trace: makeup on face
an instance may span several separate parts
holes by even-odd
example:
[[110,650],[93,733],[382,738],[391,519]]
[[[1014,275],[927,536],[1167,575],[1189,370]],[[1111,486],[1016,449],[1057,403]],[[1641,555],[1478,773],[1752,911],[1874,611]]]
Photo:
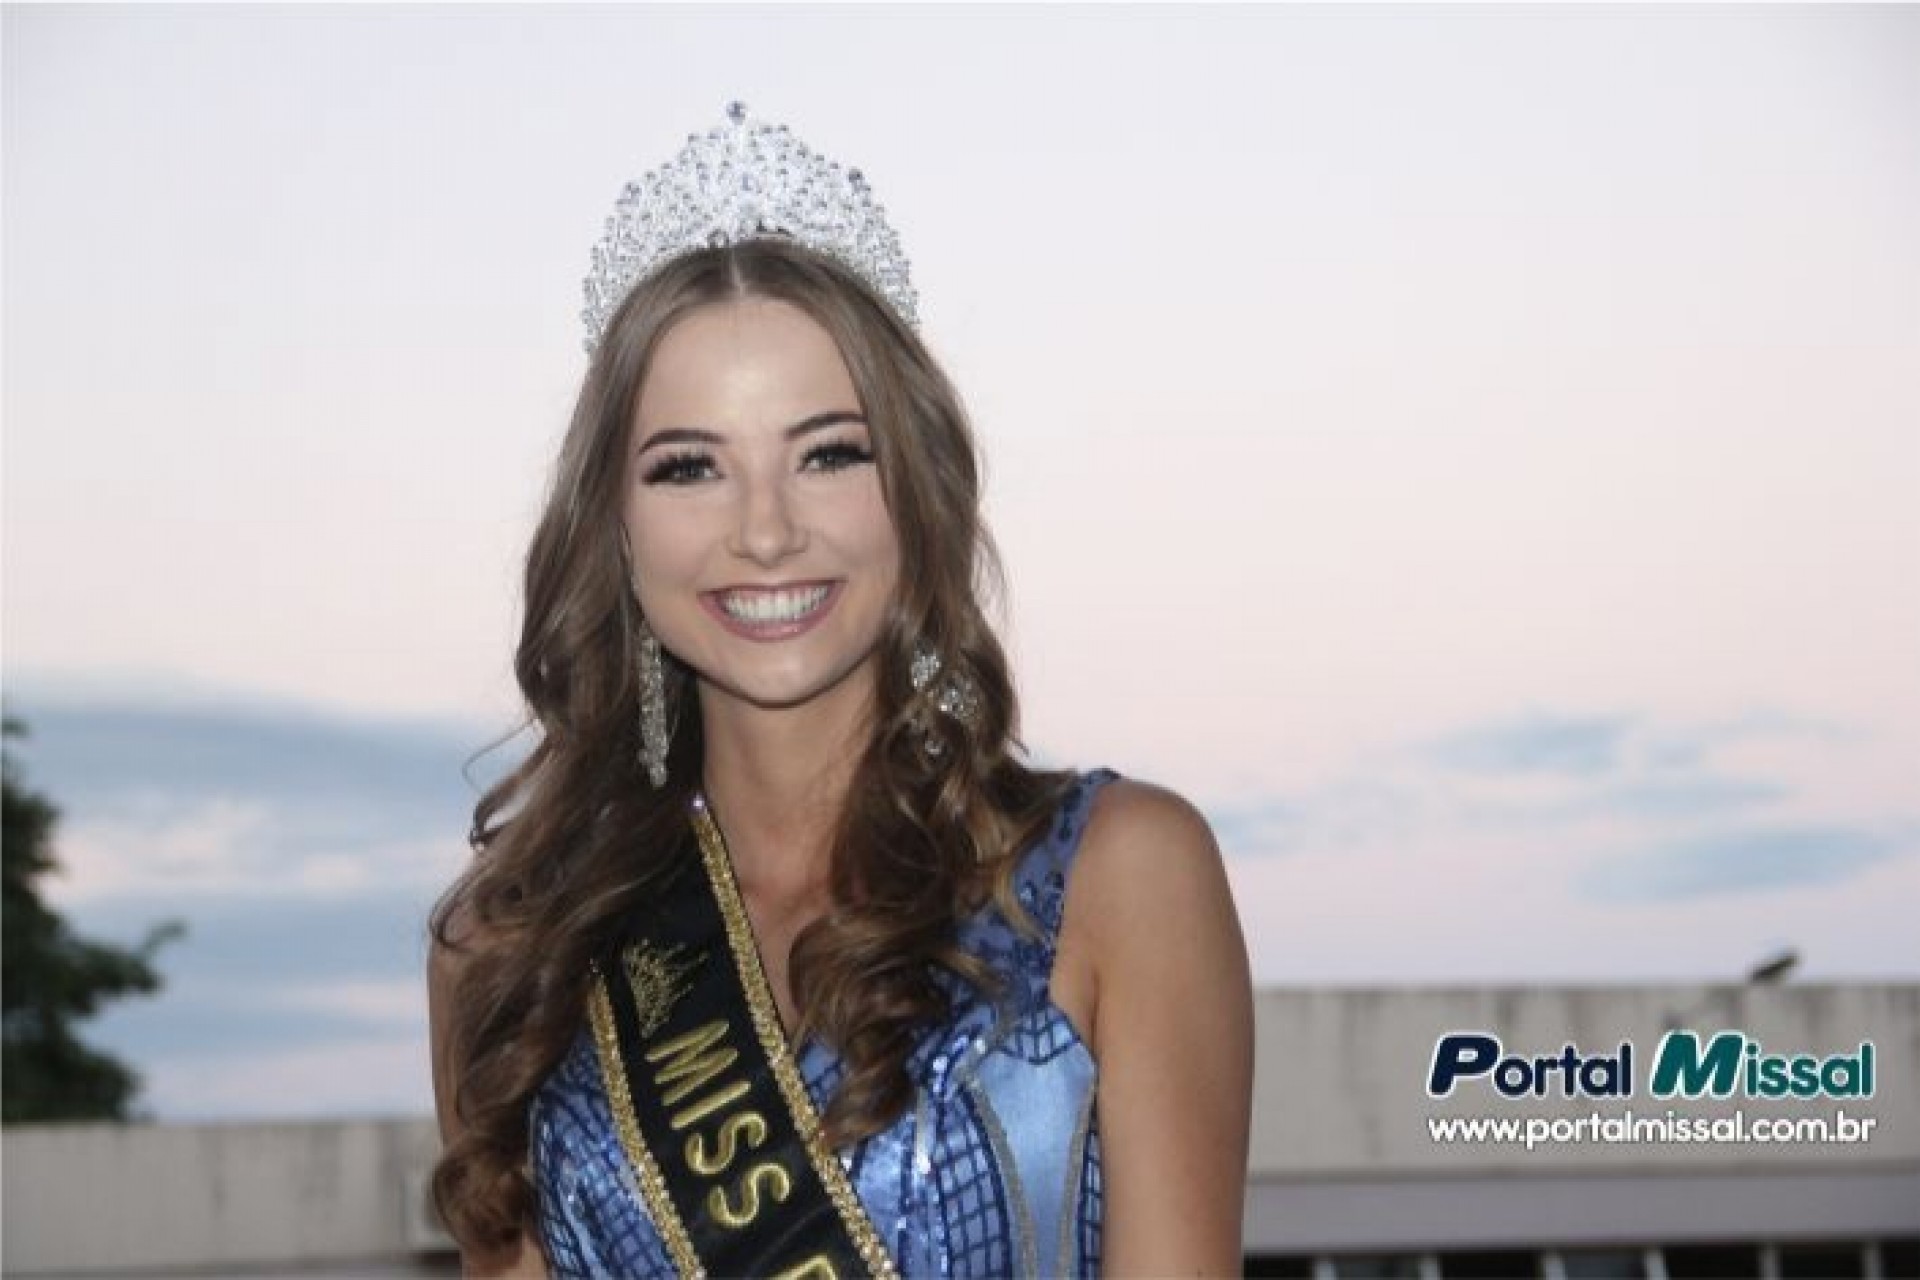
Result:
[[890,611],[899,578],[899,547],[881,487],[871,430],[850,375],[830,334],[798,307],[765,299],[751,299],[696,311],[677,323],[657,343],[637,408],[624,517],[642,609],[662,644],[718,692],[761,706],[792,706],[841,687],[848,676],[868,664]]

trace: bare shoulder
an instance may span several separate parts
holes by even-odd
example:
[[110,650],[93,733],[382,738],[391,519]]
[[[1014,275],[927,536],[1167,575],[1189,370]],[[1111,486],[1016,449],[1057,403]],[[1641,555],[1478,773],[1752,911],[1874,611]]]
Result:
[[1087,847],[1163,847],[1169,840],[1217,854],[1209,825],[1198,809],[1178,793],[1153,783],[1133,778],[1115,778],[1097,792],[1084,840]]
[[1168,913],[1233,911],[1222,857],[1209,824],[1197,808],[1178,793],[1148,782],[1123,778],[1108,783],[1097,794],[1075,866],[1075,893],[1097,909],[1097,920],[1115,923],[1115,913],[1126,915],[1151,910],[1164,921]]
[[[1197,808],[1174,791],[1138,779],[1114,779],[1098,791],[1070,873],[1055,972],[1054,997],[1098,1047],[1118,1025],[1112,1011],[1123,1006],[1131,1013],[1149,1010],[1163,995],[1177,1005],[1194,984],[1216,990],[1238,990],[1246,981],[1246,954],[1225,865],[1209,824]],[[1169,939],[1180,939],[1178,948],[1163,945]]]

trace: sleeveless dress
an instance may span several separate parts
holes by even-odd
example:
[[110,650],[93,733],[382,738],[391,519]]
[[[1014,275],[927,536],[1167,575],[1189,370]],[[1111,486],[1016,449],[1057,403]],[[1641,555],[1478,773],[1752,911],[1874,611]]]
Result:
[[[949,1019],[924,1031],[907,1064],[916,1100],[893,1125],[839,1153],[866,1211],[904,1278],[1096,1275],[1099,1269],[1102,1199],[1093,1056],[1048,993],[1069,870],[1096,793],[1115,773],[1097,769],[1074,780],[1048,833],[1023,854],[1014,878],[1020,900],[1038,926],[1038,938],[1019,933],[991,902],[959,925],[959,944],[1004,974],[1007,986],[998,1003],[941,970],[936,973],[954,999]],[[590,1032],[584,1031],[529,1105],[531,1160],[543,1250],[553,1276],[673,1277],[676,1271],[649,1216],[615,1129]],[[836,1053],[810,1038],[796,1059],[817,1108],[824,1108],[843,1071]]]

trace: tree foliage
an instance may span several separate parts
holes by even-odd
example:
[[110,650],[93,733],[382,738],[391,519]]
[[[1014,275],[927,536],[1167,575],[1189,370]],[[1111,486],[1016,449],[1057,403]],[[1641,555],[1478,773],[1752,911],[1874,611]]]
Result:
[[50,843],[59,812],[46,797],[29,790],[19,773],[9,744],[26,731],[18,721],[6,717],[2,731],[9,748],[0,749],[0,788],[3,792],[3,828],[0,832],[0,853],[4,862],[4,917],[0,925],[0,985],[3,989],[3,1059],[0,1063],[0,1117],[5,1123],[126,1119],[139,1079],[128,1066],[84,1044],[74,1033],[74,1024],[95,1014],[107,1000],[158,991],[162,981],[152,962],[156,950],[183,930],[175,922],[156,927],[138,948],[128,949],[89,941],[77,935],[41,898],[36,882],[58,867]]

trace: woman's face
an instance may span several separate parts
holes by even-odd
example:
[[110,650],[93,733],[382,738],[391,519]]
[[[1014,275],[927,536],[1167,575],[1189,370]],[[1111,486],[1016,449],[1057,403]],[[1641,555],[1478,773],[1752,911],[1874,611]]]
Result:
[[721,697],[760,707],[795,706],[836,690],[863,697],[871,690],[871,660],[899,578],[899,551],[854,383],[830,334],[788,302],[753,298],[704,306],[677,321],[658,341],[639,399],[629,443],[623,518],[640,605],[662,645],[698,673],[705,698]]

